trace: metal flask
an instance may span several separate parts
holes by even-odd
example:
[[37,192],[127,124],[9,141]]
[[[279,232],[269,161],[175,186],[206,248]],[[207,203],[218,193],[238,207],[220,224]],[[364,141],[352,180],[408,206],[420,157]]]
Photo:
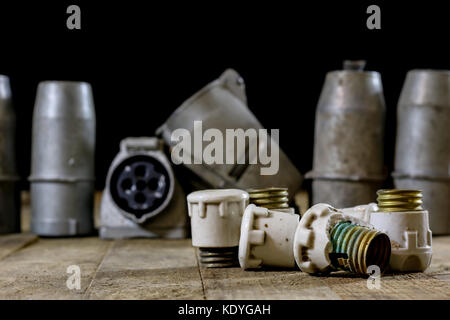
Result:
[[42,236],[72,236],[90,234],[93,230],[94,160],[96,125],[93,97],[90,84],[82,82],[48,81],[39,83],[33,117],[31,175],[29,179],[31,183],[31,231]]
[[[191,138],[191,145],[195,146],[196,139],[203,139],[196,134],[194,122],[201,121],[203,133],[210,129],[220,133],[226,138],[226,129],[241,129],[245,131],[249,129],[255,129],[259,134],[259,129],[264,129],[247,105],[244,81],[236,71],[228,69],[217,79],[210,83],[184,102],[167,120],[157,131],[171,148],[178,142],[172,141],[172,135],[176,129],[185,129],[189,131]],[[195,151],[190,154],[195,160],[191,163],[182,163],[205,182],[207,186],[214,188],[234,188],[241,189],[279,186],[288,188],[291,198],[300,187],[302,182],[302,176],[283,151],[279,149],[279,169],[277,173],[272,175],[261,175],[261,168],[268,167],[257,160],[251,163],[250,159],[256,159],[249,154],[250,144],[246,138],[247,144],[245,150],[236,150],[235,159],[246,159],[245,163],[235,161],[233,165],[224,161],[222,164],[216,163],[207,163],[195,156]],[[258,149],[257,154],[273,150],[274,142],[270,138],[263,142],[260,136],[256,145]],[[204,150],[209,142],[201,141]],[[225,140],[223,154],[227,153]],[[172,160],[177,156],[172,153]],[[271,131],[267,129],[267,134],[270,135]]]
[[335,207],[342,208],[375,201],[376,191],[380,188],[385,177],[383,161],[383,145],[385,114],[385,105],[381,77],[378,72],[368,71],[363,71],[365,61],[345,61],[344,70],[329,72],[326,77],[319,101],[316,114],[313,169],[305,176],[312,179],[313,204],[322,203],[327,203]]
[[434,235],[441,234],[450,234],[450,86],[450,71],[445,70],[413,70],[408,72],[398,103],[397,117],[398,121],[395,160],[395,169],[393,175],[396,188],[401,189],[417,189],[422,191],[424,209],[429,211],[430,226]]
[[139,237],[146,238],[185,238],[188,234],[188,219],[185,194],[175,177],[169,161],[163,151],[162,141],[154,137],[129,137],[120,142],[120,151],[114,159],[109,169],[104,191],[102,196],[100,214],[101,220],[100,237],[104,239],[133,238]]
[[15,152],[15,128],[16,122],[15,115],[11,100],[11,92],[9,80],[7,76],[0,75],[0,234],[20,232],[20,195],[18,183],[19,178],[16,171]]

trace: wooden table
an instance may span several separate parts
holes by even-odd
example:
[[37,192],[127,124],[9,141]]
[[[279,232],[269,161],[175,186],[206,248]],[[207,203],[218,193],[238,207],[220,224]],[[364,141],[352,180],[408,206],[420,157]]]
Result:
[[[25,204],[23,217],[25,233],[0,236],[0,299],[450,299],[450,237],[433,237],[434,254],[431,267],[424,273],[393,274],[385,275],[381,278],[381,289],[367,289],[367,280],[347,273],[334,273],[327,277],[316,277],[294,270],[276,270],[244,271],[238,268],[218,269],[199,268],[196,252],[189,239],[183,240],[160,240],[138,239],[107,241],[95,237],[54,239],[42,239],[26,232],[29,221],[28,209]],[[67,268],[72,265],[80,266],[81,273],[81,290],[67,288],[66,281],[71,276],[67,272]]]

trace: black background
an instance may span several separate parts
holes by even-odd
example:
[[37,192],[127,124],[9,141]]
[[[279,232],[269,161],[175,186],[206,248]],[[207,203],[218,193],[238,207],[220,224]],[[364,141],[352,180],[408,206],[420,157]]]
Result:
[[[249,106],[265,127],[280,129],[280,145],[303,174],[312,167],[315,109],[326,72],[341,68],[343,59],[367,59],[367,69],[379,71],[382,76],[387,108],[385,159],[388,169],[392,170],[397,102],[407,70],[417,68],[449,69],[449,12],[442,3],[430,1],[417,3],[397,1],[389,3],[374,1],[315,2],[311,4],[297,2],[185,1],[180,3],[171,1],[74,1],[0,3],[0,73],[10,76],[18,122],[18,158],[20,174],[24,178],[28,176],[30,163],[31,119],[37,85],[41,80],[77,80],[90,82],[93,86],[97,117],[97,143],[96,160],[97,188],[102,188],[109,165],[118,150],[120,139],[129,136],[150,136],[182,102],[229,67],[236,69],[246,81]],[[66,7],[75,3],[81,7],[82,30],[67,30],[66,25]],[[370,3],[381,6],[381,30],[366,29],[367,7]]]

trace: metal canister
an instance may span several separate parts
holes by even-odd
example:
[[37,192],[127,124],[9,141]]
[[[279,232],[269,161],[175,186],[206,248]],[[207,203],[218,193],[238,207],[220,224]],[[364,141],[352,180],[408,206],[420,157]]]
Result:
[[12,98],[9,79],[8,76],[0,75],[0,234],[20,232],[20,195],[18,183],[19,178],[16,169],[15,136],[16,124],[15,113],[12,104]]
[[396,189],[416,189],[421,190],[423,195],[424,209],[429,211],[430,225],[433,234],[450,234],[450,86],[450,71],[444,70],[413,70],[408,72],[398,103],[397,118],[398,123],[397,132],[394,178]]
[[46,236],[70,236],[90,234],[93,230],[94,160],[96,125],[93,97],[90,84],[82,82],[52,81],[39,83],[33,117],[31,173],[31,231],[39,235]]
[[[245,131],[252,130],[259,132],[265,129],[248,107],[245,91],[245,85],[241,76],[234,70],[228,69],[217,79],[206,86],[184,102],[167,120],[157,131],[169,146],[173,147],[177,143],[172,140],[172,134],[178,129],[188,130],[192,137],[192,145],[196,144],[195,137],[196,133],[195,122],[201,122],[203,130],[213,130],[220,133],[226,138],[226,130],[237,129]],[[257,162],[250,164],[254,157],[249,150],[249,148],[237,150],[236,159],[247,159],[246,163],[221,163],[206,163],[200,159],[196,159],[197,163],[182,163],[204,181],[208,186],[216,188],[233,188],[244,189],[256,187],[261,188],[276,186],[287,187],[291,198],[300,187],[302,182],[302,176],[284,152],[279,149],[278,166],[278,173],[271,175],[262,175],[260,169],[267,166]],[[257,147],[257,153],[269,150],[269,144],[258,138]],[[272,150],[275,142],[271,141],[270,146]],[[200,140],[204,147],[208,143]],[[224,155],[230,150],[223,149]]]
[[312,179],[313,203],[328,203],[335,207],[341,208],[375,201],[377,191],[380,187],[385,177],[383,155],[384,149],[383,139],[384,135],[385,107],[381,77],[378,72],[364,71],[365,61],[345,61],[344,70],[328,72],[319,100],[316,114],[313,170],[305,175]]

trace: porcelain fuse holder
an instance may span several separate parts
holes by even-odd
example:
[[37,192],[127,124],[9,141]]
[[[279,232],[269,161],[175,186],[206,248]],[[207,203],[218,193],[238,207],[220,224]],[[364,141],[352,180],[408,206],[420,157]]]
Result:
[[[419,191],[409,190],[380,190],[378,193],[378,205],[374,203],[343,209],[346,214],[353,216],[371,225],[375,228],[387,234],[391,240],[392,251],[389,265],[391,270],[403,272],[419,271],[423,271],[427,269],[431,262],[432,254],[432,234],[429,225],[428,211],[422,209],[421,204],[422,195]],[[396,207],[392,207],[383,205],[389,198],[391,203],[395,203]],[[411,204],[416,207],[405,208],[402,204]]]
[[247,192],[239,189],[211,189],[207,190],[197,191],[189,194],[187,198],[189,215],[191,219],[192,245],[199,248],[200,261],[203,266],[210,267],[225,267],[237,265],[237,253],[240,235],[240,228],[243,214],[249,200],[249,196]]
[[258,207],[253,204],[249,204],[246,209],[242,220],[241,229],[241,235],[239,247],[239,261],[240,265],[243,269],[258,268],[262,266],[267,266],[293,268],[295,267],[295,260],[293,252],[294,235],[300,218],[298,214],[272,210],[262,207]]
[[343,211],[334,208],[327,204],[320,203],[313,206],[304,214],[296,230],[294,242],[294,254],[297,264],[302,271],[314,274],[323,274],[331,271],[344,270],[360,274],[368,274],[368,266],[377,265],[383,273],[388,263],[391,250],[389,237],[385,234],[373,229],[365,222],[349,215],[345,215]]

